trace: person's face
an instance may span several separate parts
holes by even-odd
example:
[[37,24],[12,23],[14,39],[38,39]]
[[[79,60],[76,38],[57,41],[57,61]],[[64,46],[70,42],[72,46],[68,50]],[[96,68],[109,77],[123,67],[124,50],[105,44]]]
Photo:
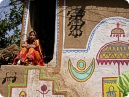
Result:
[[30,40],[34,40],[36,36],[35,35],[33,31],[32,34],[31,32],[29,36]]

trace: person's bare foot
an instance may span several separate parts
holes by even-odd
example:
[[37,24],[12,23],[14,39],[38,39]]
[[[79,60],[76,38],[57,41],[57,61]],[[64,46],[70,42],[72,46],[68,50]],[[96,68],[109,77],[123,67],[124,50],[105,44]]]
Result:
[[17,65],[20,65],[21,63],[20,59],[19,61],[18,59]]

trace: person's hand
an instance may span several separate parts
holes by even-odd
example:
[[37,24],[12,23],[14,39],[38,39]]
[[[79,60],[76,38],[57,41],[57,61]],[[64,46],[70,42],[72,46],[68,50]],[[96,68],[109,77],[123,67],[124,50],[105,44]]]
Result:
[[31,44],[26,47],[30,48],[35,48],[36,46],[32,44]]
[[22,44],[22,47],[27,47],[28,44]]
[[28,49],[31,47],[29,44],[25,47]]

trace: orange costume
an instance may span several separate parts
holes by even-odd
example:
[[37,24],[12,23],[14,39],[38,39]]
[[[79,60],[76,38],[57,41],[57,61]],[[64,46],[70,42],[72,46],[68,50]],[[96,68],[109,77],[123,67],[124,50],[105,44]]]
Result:
[[[13,63],[15,66],[20,59],[21,61],[21,66],[22,64],[22,63],[26,63],[26,66],[30,60],[32,63],[32,65],[44,66],[44,62],[42,54],[42,49],[40,45],[39,40],[38,39],[34,41],[33,44],[33,45],[37,46],[35,48],[31,48],[27,49],[28,48],[23,47],[20,52],[14,60]],[[29,44],[26,42],[28,41],[24,42],[24,44]]]

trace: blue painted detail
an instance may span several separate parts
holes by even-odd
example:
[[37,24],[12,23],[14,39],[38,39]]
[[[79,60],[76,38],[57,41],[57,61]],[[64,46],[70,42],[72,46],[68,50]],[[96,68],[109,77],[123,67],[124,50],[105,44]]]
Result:
[[84,66],[84,63],[83,62],[79,62],[78,66],[81,68],[85,67]]
[[[86,48],[87,49],[77,49],[79,50],[75,49],[67,49],[69,50],[63,49],[63,53],[68,53],[72,52],[77,53],[83,53],[81,52],[87,53],[90,49],[91,43],[93,38],[95,34],[97,29],[106,22],[110,21],[111,20],[119,20],[127,22],[129,22],[129,19],[124,18],[120,17],[109,17],[111,18],[107,18],[101,21],[100,22],[100,23],[96,25],[96,26],[92,31],[89,37],[87,44],[88,44]],[[63,47],[64,49],[64,44]]]

